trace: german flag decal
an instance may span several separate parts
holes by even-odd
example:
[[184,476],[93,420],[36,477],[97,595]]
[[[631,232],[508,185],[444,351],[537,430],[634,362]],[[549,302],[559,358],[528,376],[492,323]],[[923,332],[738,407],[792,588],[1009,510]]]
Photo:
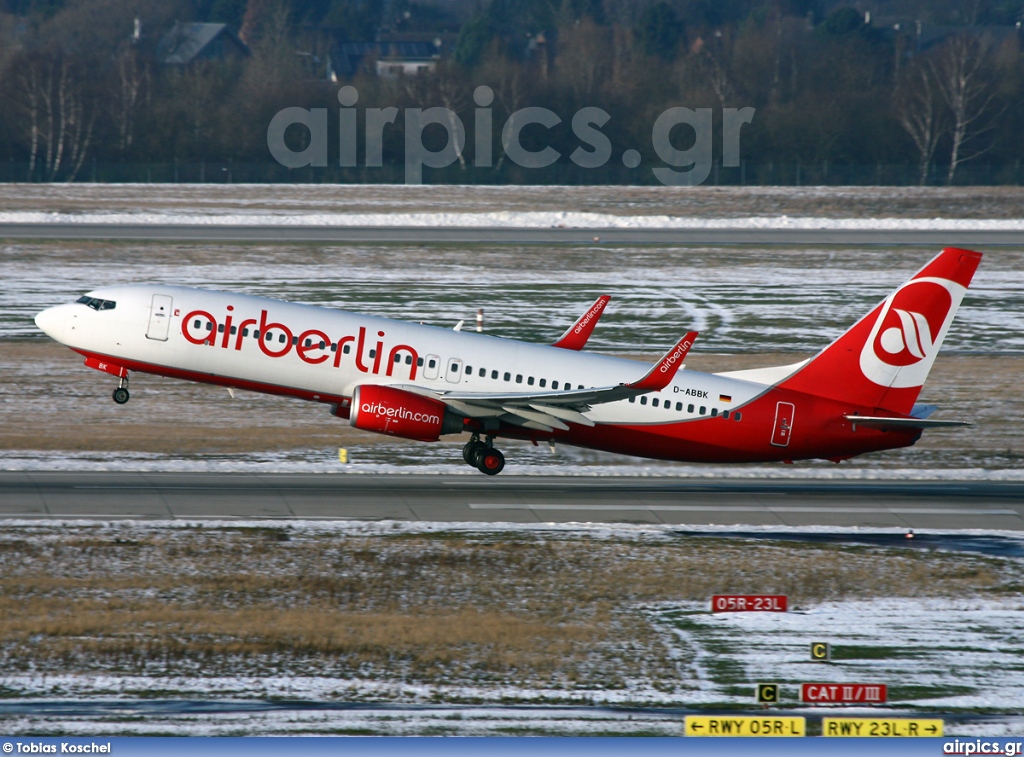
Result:
[[719,397],[719,401],[721,402],[725,402],[727,403],[732,401],[732,399],[731,395],[720,394]]

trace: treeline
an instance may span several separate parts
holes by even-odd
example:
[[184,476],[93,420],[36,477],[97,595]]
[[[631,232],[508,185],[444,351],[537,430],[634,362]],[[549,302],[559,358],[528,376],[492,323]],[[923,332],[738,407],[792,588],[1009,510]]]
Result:
[[[652,144],[652,128],[659,115],[672,107],[712,108],[716,179],[812,183],[858,171],[862,181],[953,183],[978,180],[977,166],[991,182],[1018,182],[1024,146],[1024,85],[1019,2],[861,2],[856,8],[822,0],[458,0],[371,2],[365,0],[6,0],[0,3],[0,176],[15,180],[60,181],[132,176],[110,166],[160,166],[159,179],[194,165],[233,165],[234,179],[288,179],[289,172],[273,164],[267,145],[267,126],[283,107],[326,108],[331,115],[328,170],[295,169],[299,180],[399,181],[406,147],[402,117],[382,130],[382,168],[368,167],[360,131],[359,169],[338,168],[338,89],[349,83],[357,89],[361,130],[366,108],[449,108],[467,127],[466,149],[452,167],[423,174],[427,181],[508,182],[579,181],[654,181],[622,166],[623,150],[637,149],[644,167],[662,163]],[[326,64],[342,41],[370,41],[383,33],[395,39],[434,34],[452,40],[431,72],[393,78],[378,77],[370,58],[351,79],[329,80]],[[234,60],[204,60],[182,66],[161,64],[159,42],[175,21],[228,22],[247,44],[251,54]],[[527,126],[520,135],[524,149],[556,149],[561,158],[546,170],[526,170],[507,159],[502,128],[511,114],[525,107],[548,108],[562,119],[555,127]],[[579,168],[569,157],[581,144],[571,125],[573,114],[585,107],[603,108],[611,117],[599,130],[610,140],[614,153],[607,167]],[[723,108],[756,108],[755,118],[742,132],[742,167],[719,171]],[[492,91],[489,165],[476,166],[478,109],[473,92],[482,84]],[[672,144],[682,151],[694,142],[694,132],[681,125],[672,132]],[[285,135],[292,149],[302,149],[310,135],[294,126]],[[429,126],[425,140],[435,148],[444,142],[444,131]],[[205,176],[206,180],[231,178],[231,171]]]

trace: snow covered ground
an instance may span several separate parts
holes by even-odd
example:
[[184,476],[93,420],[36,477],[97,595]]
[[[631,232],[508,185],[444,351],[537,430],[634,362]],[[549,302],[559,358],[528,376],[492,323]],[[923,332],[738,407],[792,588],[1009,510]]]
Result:
[[778,229],[849,230],[1024,231],[1024,219],[898,218],[849,218],[818,216],[791,216],[706,217],[651,215],[629,216],[601,213],[554,211],[500,211],[469,213],[268,213],[264,211],[225,213],[214,210],[210,212],[139,212],[133,213],[99,212],[68,213],[28,211],[0,211],[0,224],[123,224],[146,225],[287,226],[420,227],[481,228],[684,229]]
[[[99,471],[261,473],[323,473],[355,475],[403,474],[476,476],[480,474],[460,461],[461,444],[403,446],[386,443],[346,448],[351,462],[339,464],[334,450],[307,449],[239,454],[182,455],[123,451],[116,452],[6,450],[0,453],[0,471]],[[720,466],[663,462],[604,454],[601,461],[579,462],[588,457],[586,451],[561,449],[561,458],[552,458],[547,451],[537,452],[525,444],[505,443],[508,475],[527,476],[636,476],[692,478],[860,481],[1024,481],[1024,468],[983,468],[887,467],[885,463],[839,466],[822,461],[793,465]]]
[[[109,214],[206,215],[275,216],[349,214],[369,215],[386,214],[514,214],[550,212],[596,216],[691,218],[697,219],[810,218],[870,219],[874,218],[1019,220],[1024,187],[976,187],[702,186],[697,188],[652,186],[548,186],[332,184],[0,184],[0,206],[6,213]],[[558,223],[572,215],[548,217]]]

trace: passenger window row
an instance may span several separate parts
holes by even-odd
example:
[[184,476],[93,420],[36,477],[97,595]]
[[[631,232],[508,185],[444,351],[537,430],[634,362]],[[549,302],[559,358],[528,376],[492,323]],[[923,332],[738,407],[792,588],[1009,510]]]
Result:
[[[657,397],[653,397],[650,401],[651,406],[656,408],[660,405],[667,410],[672,410],[672,403],[670,399],[661,400]],[[730,419],[730,414],[735,421],[742,421],[742,413],[738,411],[723,410],[721,414],[721,418]],[[697,414],[703,416],[708,414],[708,410],[707,406],[700,406]],[[688,404],[686,407],[686,413],[691,414],[695,414],[695,404]],[[641,395],[639,399],[639,404],[644,405],[648,404],[648,395]],[[675,402],[675,412],[683,412],[683,402]],[[710,417],[716,417],[720,414],[718,408],[712,407],[710,411]],[[628,399],[630,403],[636,403],[637,399],[635,396]]]
[[[526,376],[519,374],[514,375],[510,372],[501,372],[497,370],[490,370],[490,379],[516,383],[520,385],[524,383],[528,386],[536,386],[540,388],[548,388],[548,380],[544,378],[537,378],[533,376]],[[567,391],[572,389],[572,384],[567,381],[562,382],[555,380],[550,382],[550,389]],[[484,378],[488,377],[488,369],[482,367],[477,369],[477,377]],[[474,370],[473,366],[467,365],[465,371],[467,377],[473,376]],[[583,390],[585,385],[580,384],[577,388]]]

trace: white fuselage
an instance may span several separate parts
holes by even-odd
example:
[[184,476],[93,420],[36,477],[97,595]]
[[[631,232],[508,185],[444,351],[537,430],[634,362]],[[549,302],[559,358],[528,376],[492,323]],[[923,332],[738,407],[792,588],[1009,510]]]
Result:
[[[84,354],[131,361],[201,381],[217,377],[216,383],[278,392],[328,402],[351,396],[357,384],[415,385],[435,389],[489,392],[544,392],[573,388],[610,386],[635,380],[645,373],[645,365],[633,361],[365,315],[238,294],[182,287],[145,285],[102,288],[88,294],[117,304],[113,309],[97,311],[83,304],[61,305],[42,312],[36,322],[54,339]],[[764,384],[691,371],[681,371],[667,388],[640,401],[621,401],[595,406],[586,416],[600,424],[656,424],[708,417],[712,411],[739,407],[768,389]],[[167,306],[163,315],[156,303]]]

